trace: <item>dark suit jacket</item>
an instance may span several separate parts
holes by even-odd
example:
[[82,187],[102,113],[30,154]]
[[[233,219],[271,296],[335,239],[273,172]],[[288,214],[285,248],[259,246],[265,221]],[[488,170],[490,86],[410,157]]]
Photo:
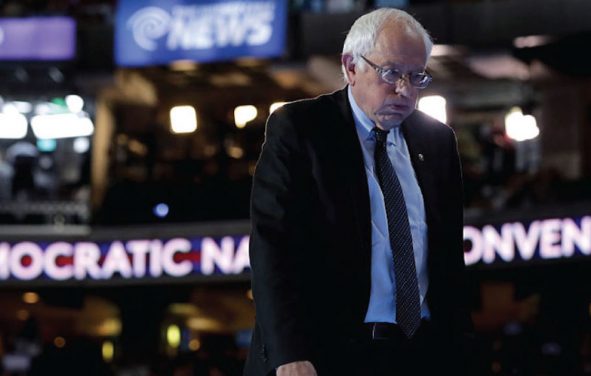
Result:
[[[244,375],[266,375],[282,364],[299,360],[321,361],[327,353],[336,353],[361,332],[370,296],[371,220],[367,182],[362,153],[347,95],[344,89],[331,94],[288,104],[273,113],[268,120],[262,152],[255,172],[251,201],[251,232],[250,255],[256,320],[252,343]],[[401,126],[425,202],[428,231],[428,262],[429,290],[427,296],[433,326],[450,348],[459,343],[462,333],[470,329],[469,314],[464,303],[462,233],[463,223],[461,174],[455,136],[451,128],[415,110]]]

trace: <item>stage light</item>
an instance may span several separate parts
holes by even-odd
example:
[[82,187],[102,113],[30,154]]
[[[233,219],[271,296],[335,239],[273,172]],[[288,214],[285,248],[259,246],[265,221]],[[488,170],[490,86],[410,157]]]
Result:
[[436,119],[443,123],[447,123],[446,100],[444,97],[437,95],[432,96],[427,96],[420,99],[418,106],[419,110]]
[[42,152],[52,152],[56,150],[57,146],[57,141],[54,139],[38,139],[36,142],[37,149]]
[[257,116],[258,112],[256,107],[252,105],[245,105],[241,106],[237,106],[234,111],[235,124],[237,128],[244,128],[248,122],[254,120]]
[[169,212],[169,207],[167,204],[163,203],[158,203],[160,204],[155,205],[153,209],[153,211],[154,215],[160,218],[163,218],[167,216]]
[[64,114],[38,115],[33,117],[31,120],[31,126],[36,137],[40,139],[49,139],[68,138],[89,136],[93,134],[94,130],[94,125],[90,118],[70,113],[66,113]]
[[64,337],[59,336],[54,339],[54,345],[59,348],[63,348],[66,344],[66,341]]
[[167,341],[169,346],[173,348],[177,348],[180,346],[181,338],[181,333],[180,328],[176,325],[173,324],[167,327],[166,335]]
[[89,149],[90,147],[90,140],[86,137],[80,137],[75,139],[73,143],[73,147],[74,151],[80,154],[86,153]]
[[27,136],[28,125],[27,120],[25,116],[17,112],[12,112],[10,113],[0,113],[0,139],[21,139]]
[[197,118],[195,108],[186,104],[185,106],[177,106],[173,107],[170,111],[170,116],[171,128],[172,132],[177,134],[184,133],[191,133],[195,131],[198,127],[197,122]]
[[76,114],[77,113],[81,112],[84,106],[84,101],[80,96],[76,95],[67,95],[65,98],[65,102],[68,108],[71,112]]
[[190,350],[195,351],[199,350],[201,347],[201,343],[199,339],[198,339],[195,338],[190,340],[188,346]]
[[35,304],[39,302],[39,298],[40,299],[38,294],[34,292],[25,292],[22,297],[22,299],[25,303],[30,304]]
[[26,101],[11,101],[13,102],[9,102],[4,105],[4,111],[8,113],[7,108],[13,108],[20,113],[25,114],[29,113],[32,111],[33,107],[31,103]]
[[505,129],[508,137],[519,142],[533,139],[537,137],[540,132],[535,117],[531,115],[523,115],[521,108],[517,107],[513,107],[505,117]]
[[109,341],[104,341],[102,345],[102,356],[104,361],[108,363],[112,361],[114,356],[114,346],[113,342]]

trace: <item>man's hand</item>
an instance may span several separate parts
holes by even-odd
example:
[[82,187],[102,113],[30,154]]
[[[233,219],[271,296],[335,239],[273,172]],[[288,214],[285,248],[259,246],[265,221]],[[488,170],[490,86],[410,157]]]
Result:
[[307,361],[297,361],[295,362],[287,363],[277,368],[276,376],[318,376],[315,369],[311,362]]

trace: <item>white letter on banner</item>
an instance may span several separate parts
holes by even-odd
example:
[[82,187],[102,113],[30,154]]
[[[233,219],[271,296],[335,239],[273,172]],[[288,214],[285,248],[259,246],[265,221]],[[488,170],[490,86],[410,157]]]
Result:
[[522,259],[526,261],[532,259],[536,249],[540,236],[540,221],[535,221],[530,224],[527,233],[523,225],[523,224],[518,222],[513,224],[513,230],[515,241],[517,245],[517,249]]
[[74,249],[74,274],[76,279],[81,280],[85,279],[88,275],[93,279],[97,280],[101,279],[101,271],[99,265],[99,261],[101,254],[99,247],[97,244],[90,242],[80,242],[75,244]]
[[254,46],[263,45],[269,42],[273,32],[272,24],[274,17],[274,9],[272,5],[259,14],[253,17],[254,21],[251,26],[252,26],[251,32],[247,39],[247,43]]
[[185,260],[179,263],[174,262],[174,256],[176,252],[189,253],[191,250],[191,244],[187,239],[179,238],[174,238],[165,243],[162,252],[162,265],[165,272],[171,276],[180,277],[190,274],[193,269],[192,262],[189,260]]
[[0,280],[4,280],[8,279],[10,273],[9,272],[9,260],[10,244],[3,242],[1,243],[0,244]]
[[245,15],[242,20],[240,16],[241,10],[238,6],[229,7],[224,13],[221,8],[216,16],[214,22],[216,34],[216,46],[221,47],[225,47],[229,45],[235,46],[239,46],[243,44],[245,38],[247,25],[248,15]]
[[158,277],[162,275],[162,256],[161,258],[162,250],[162,242],[156,239],[151,241],[150,246],[150,252],[149,256],[150,258],[149,265],[150,275],[153,277]]
[[203,238],[201,250],[202,254],[201,263],[201,270],[203,274],[208,275],[213,274],[216,264],[223,274],[232,274],[232,268],[234,245],[234,240],[230,237],[225,237],[221,239],[221,247],[218,247],[217,243],[212,238]]
[[463,237],[464,241],[470,241],[471,245],[471,249],[467,252],[464,252],[464,258],[466,265],[470,265],[475,264],[481,260],[483,252],[483,243],[481,234],[480,230],[474,227],[470,226],[465,226],[463,230]]
[[184,35],[190,34],[187,29],[186,24],[183,13],[179,7],[174,7],[172,10],[172,18],[170,22],[170,30],[168,36],[166,45],[169,50],[175,50],[181,45],[183,45],[183,39]]
[[196,49],[210,49],[214,46],[214,42],[212,33],[213,25],[213,21],[212,16],[205,16],[196,19],[192,22],[189,36],[192,37],[192,47]]
[[482,230],[484,241],[484,253],[483,258],[486,263],[492,263],[495,259],[495,251],[504,261],[509,262],[513,261],[514,257],[514,244],[510,224],[504,224],[501,228],[501,235],[499,235],[497,231],[493,226],[489,225],[484,226]]
[[132,271],[130,261],[127,253],[123,244],[118,241],[114,241],[109,248],[102,266],[102,274],[105,279],[111,278],[115,272],[118,272],[122,277],[127,278],[132,278]]
[[[37,244],[30,242],[21,242],[23,243],[18,243],[13,246],[10,256],[10,269],[15,277],[22,280],[31,280],[40,276],[43,271],[43,253]],[[31,259],[31,263],[26,266],[22,264],[22,258],[27,256]]]
[[58,256],[73,257],[73,248],[71,244],[64,242],[57,242],[49,245],[45,250],[44,265],[46,274],[51,278],[58,280],[66,280],[72,278],[74,273],[72,265],[57,266],[57,260]]
[[250,267],[249,258],[249,236],[244,236],[240,241],[239,245],[236,251],[233,264],[233,271],[235,274],[239,274],[243,272],[245,268]]
[[560,241],[561,219],[547,219],[542,222],[542,230],[540,244],[540,254],[541,258],[546,259],[558,258],[562,256]]
[[581,227],[580,229],[572,219],[568,218],[564,218],[562,225],[562,248],[563,256],[570,257],[575,253],[575,243],[582,254],[587,255],[591,254],[591,217],[586,216],[581,219]]
[[127,242],[127,248],[132,255],[132,261],[134,276],[138,278],[145,276],[146,273],[147,255],[150,249],[150,240],[133,240]]

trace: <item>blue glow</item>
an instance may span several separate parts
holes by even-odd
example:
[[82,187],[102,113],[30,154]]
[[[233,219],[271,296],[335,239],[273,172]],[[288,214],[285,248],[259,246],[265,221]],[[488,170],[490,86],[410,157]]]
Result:
[[36,142],[37,147],[39,151],[44,152],[54,152],[57,146],[57,143],[55,139],[38,139]]
[[159,203],[153,208],[153,212],[155,216],[162,218],[166,217],[168,215],[169,211],[169,207],[167,204],[163,203]]

